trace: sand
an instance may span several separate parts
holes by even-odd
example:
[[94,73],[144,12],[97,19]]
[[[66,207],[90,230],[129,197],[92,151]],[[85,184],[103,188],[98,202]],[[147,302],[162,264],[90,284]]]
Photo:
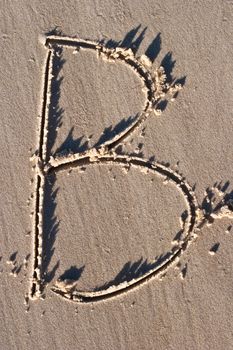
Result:
[[233,128],[232,37],[233,3],[229,1],[186,2],[132,1],[88,1],[48,2],[30,1],[10,1],[1,3],[1,60],[0,69],[1,131],[0,282],[0,349],[231,349],[233,340],[232,276],[233,218],[232,132]]

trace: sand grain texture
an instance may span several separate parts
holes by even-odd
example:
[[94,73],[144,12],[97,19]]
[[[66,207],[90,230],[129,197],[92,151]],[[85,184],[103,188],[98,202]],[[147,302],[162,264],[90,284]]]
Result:
[[[233,340],[232,323],[233,264],[232,251],[233,244],[231,206],[222,208],[223,201],[232,199],[233,184],[232,161],[233,99],[232,64],[233,1],[165,1],[78,1],[19,1],[0,2],[1,35],[0,88],[1,113],[0,124],[1,167],[0,172],[0,349],[185,349],[231,349]],[[138,57],[146,53],[154,62],[153,67],[163,65],[168,78],[177,77],[184,87],[176,99],[160,106],[164,110],[161,116],[151,115],[117,150],[118,154],[129,154],[147,160],[154,156],[156,161],[170,163],[170,168],[181,173],[194,189],[200,207],[208,219],[198,233],[198,237],[183,254],[178,263],[166,270],[166,274],[124,294],[101,302],[84,304],[67,301],[52,292],[50,287],[59,279],[68,283],[72,290],[74,279],[78,290],[90,290],[130,280],[145,272],[156,257],[174,248],[179,242],[179,232],[187,215],[187,204],[184,197],[171,182],[154,174],[143,173],[136,167],[96,164],[65,170],[46,178],[43,234],[47,240],[42,275],[45,282],[44,300],[30,300],[29,295],[33,266],[33,224],[34,213],[36,158],[29,160],[38,148],[38,128],[43,96],[43,74],[47,50],[38,37],[51,34],[55,27],[67,36],[106,42],[112,38],[118,46],[131,47]],[[134,121],[135,114],[144,106],[145,98],[141,80],[126,65],[101,60],[92,52],[64,49],[61,56],[56,58],[55,77],[52,81],[52,100],[49,111],[48,152],[52,155],[86,151],[95,145],[99,145]]]

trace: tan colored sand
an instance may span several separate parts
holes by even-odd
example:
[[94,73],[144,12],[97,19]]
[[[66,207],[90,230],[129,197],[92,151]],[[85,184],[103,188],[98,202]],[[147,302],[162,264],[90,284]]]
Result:
[[[171,164],[171,168],[182,173],[188,183],[193,186],[201,209],[220,203],[226,193],[232,192],[232,136],[233,124],[232,41],[233,5],[231,1],[184,2],[176,1],[161,2],[157,1],[86,1],[50,2],[33,0],[1,2],[1,21],[0,98],[1,104],[0,133],[1,157],[0,253],[0,349],[227,349],[231,349],[233,340],[232,325],[232,265],[233,225],[231,208],[225,207],[219,211],[213,212],[198,234],[197,238],[184,253],[177,264],[166,270],[166,274],[122,295],[102,302],[85,304],[70,302],[53,293],[50,288],[60,278],[60,287],[87,291],[97,287],[111,285],[118,273],[124,268],[117,282],[131,279],[146,263],[149,267],[156,257],[174,248],[179,240],[175,235],[182,227],[181,215],[188,208],[185,199],[174,184],[153,174],[143,173],[136,167],[96,164],[59,172],[51,194],[52,176],[46,186],[45,208],[46,246],[45,272],[41,271],[47,283],[44,293],[44,300],[32,300],[28,297],[33,269],[33,231],[35,188],[35,177],[37,156],[30,160],[38,147],[38,128],[43,96],[43,71],[47,52],[38,37],[58,26],[65,35],[95,40],[112,39],[118,42],[131,30],[140,24],[136,37],[147,27],[137,55],[143,55],[156,36],[161,33],[155,42],[154,49],[158,54],[153,65],[158,67],[166,54],[172,50],[172,60],[177,60],[172,74],[178,78],[186,76],[184,87],[174,102],[170,101],[162,116],[150,116],[118,151],[147,159],[155,155],[155,160]],[[105,128],[107,135],[113,135],[112,130],[122,119],[132,116],[144,105],[145,97],[140,79],[124,65],[100,61],[94,53],[65,49],[62,57],[66,60],[60,72],[61,78],[59,104],[62,124],[49,132],[50,152],[81,151],[94,145]],[[202,200],[211,192],[215,193],[216,199]],[[73,266],[73,273],[64,275]]]

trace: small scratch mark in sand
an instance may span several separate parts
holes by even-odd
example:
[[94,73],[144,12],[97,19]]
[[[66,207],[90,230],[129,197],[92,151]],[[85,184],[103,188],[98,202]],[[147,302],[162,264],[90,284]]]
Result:
[[221,243],[215,243],[211,248],[209,251],[210,256],[211,255],[215,255],[217,252],[219,248],[220,244]]

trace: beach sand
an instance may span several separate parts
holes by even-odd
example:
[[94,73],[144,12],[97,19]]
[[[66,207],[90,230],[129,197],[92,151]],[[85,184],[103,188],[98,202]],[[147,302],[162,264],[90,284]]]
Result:
[[[0,171],[0,349],[134,349],[232,349],[233,241],[233,158],[232,137],[233,125],[232,70],[233,1],[227,1],[96,1],[21,1],[1,1],[0,101],[1,105],[0,130],[1,164]],[[168,85],[163,85],[160,67],[164,67]],[[158,96],[159,87],[166,94]],[[176,82],[178,91],[171,91]]]

